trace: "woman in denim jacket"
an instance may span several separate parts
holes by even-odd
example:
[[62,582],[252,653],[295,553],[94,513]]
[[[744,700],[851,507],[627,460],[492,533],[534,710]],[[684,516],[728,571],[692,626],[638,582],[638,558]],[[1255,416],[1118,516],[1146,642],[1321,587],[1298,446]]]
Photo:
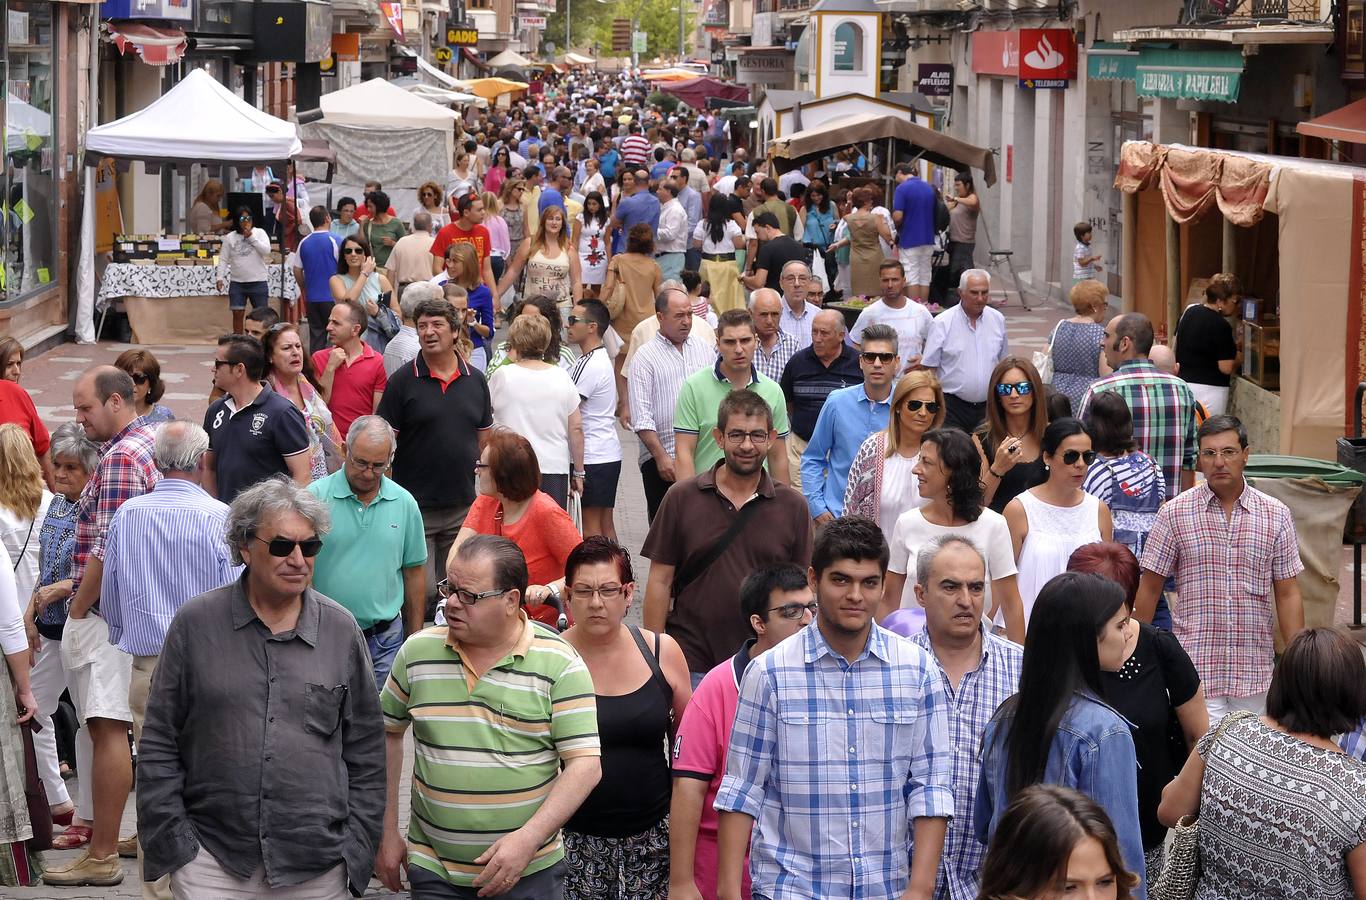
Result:
[[1071,787],[1093,798],[1111,816],[1127,869],[1141,878],[1133,896],[1146,900],[1144,853],[1138,812],[1135,747],[1128,722],[1103,701],[1102,671],[1117,671],[1123,661],[1130,618],[1123,591],[1116,583],[1096,575],[1067,572],[1052,578],[1040,592],[1028,630],[1019,692],[1004,703],[984,730],[980,780],[974,808],[974,824],[979,841],[987,843],[1006,807],[1019,791],[1033,784],[1046,783]]

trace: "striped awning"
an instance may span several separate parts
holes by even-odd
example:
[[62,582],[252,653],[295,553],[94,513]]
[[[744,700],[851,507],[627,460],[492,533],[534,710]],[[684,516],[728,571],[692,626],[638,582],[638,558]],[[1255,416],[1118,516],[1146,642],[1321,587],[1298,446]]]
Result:
[[185,54],[188,44],[185,32],[179,29],[162,26],[153,26],[138,22],[116,20],[105,23],[110,40],[124,56],[131,47],[146,64],[157,66],[167,66],[179,61]]

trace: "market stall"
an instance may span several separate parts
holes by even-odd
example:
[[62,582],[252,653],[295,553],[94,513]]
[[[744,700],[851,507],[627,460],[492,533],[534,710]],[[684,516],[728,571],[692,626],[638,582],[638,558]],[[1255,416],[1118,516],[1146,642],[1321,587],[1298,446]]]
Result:
[[[93,168],[108,158],[123,172],[137,160],[151,173],[167,165],[186,175],[195,164],[226,181],[258,164],[278,166],[278,171],[303,150],[295,126],[250,106],[201,69],[194,69],[180,82],[142,110],[89,130],[86,137],[87,186],[93,183]],[[154,257],[125,265],[150,272],[132,277],[120,262],[109,265],[97,293],[79,303],[75,317],[78,340],[89,341],[95,338],[94,313],[120,298],[136,336],[147,342],[169,334],[202,334],[212,320],[216,336],[231,328],[226,299],[217,292],[213,275],[216,261],[196,236],[141,236],[159,245]],[[273,295],[290,297],[292,279],[280,268],[277,254],[271,280]],[[81,264],[93,285],[94,259],[83,237]],[[128,239],[115,241],[116,253],[127,254]],[[89,198],[85,215],[94,216]],[[218,328],[219,316],[228,327]],[[187,252],[187,240],[196,246]]]
[[674,95],[690,107],[699,111],[704,109],[709,99],[716,98],[738,104],[749,102],[749,88],[707,76],[702,76],[683,80],[662,82],[658,87],[661,92]]
[[1230,411],[1246,421],[1255,450],[1333,460],[1336,439],[1346,433],[1353,417],[1348,399],[1366,375],[1366,317],[1366,169],[1311,160],[1132,141],[1124,143],[1115,186],[1125,194],[1123,291],[1125,307],[1148,314],[1159,331],[1168,331],[1200,280],[1222,270],[1234,273],[1242,283],[1245,300],[1237,326],[1245,338],[1244,366],[1230,393]]

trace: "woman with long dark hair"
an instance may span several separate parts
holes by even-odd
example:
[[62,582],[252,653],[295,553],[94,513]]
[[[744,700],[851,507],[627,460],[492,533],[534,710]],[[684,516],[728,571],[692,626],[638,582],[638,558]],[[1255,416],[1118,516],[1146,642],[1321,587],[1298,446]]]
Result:
[[263,343],[267,368],[266,375],[272,389],[292,402],[304,417],[310,439],[310,480],[320,479],[340,467],[344,454],[343,440],[334,423],[331,412],[314,382],[298,326],[290,323],[279,323],[267,330]]
[[510,151],[506,145],[500,145],[494,152],[490,167],[484,178],[484,190],[496,194],[500,192],[503,185],[511,173]]
[[802,242],[812,253],[813,262],[818,259],[822,260],[827,274],[827,283],[833,287],[838,269],[834,254],[829,249],[834,240],[835,229],[839,218],[838,211],[830,199],[828,186],[822,181],[818,180],[809,183],[802,199],[801,213],[804,226]]
[[585,297],[597,298],[603,283],[610,254],[610,243],[607,232],[610,216],[601,194],[591,190],[584,198],[582,211],[576,216],[573,225],[572,243],[577,249]]
[[1113,825],[1103,809],[1086,795],[1062,786],[1042,784],[1023,789],[1002,815],[983,864],[978,900],[1018,900],[1024,898],[1055,900],[1072,897],[1094,900],[1131,900],[1139,879],[1125,868]]
[[985,605],[988,613],[1003,623],[1008,637],[1020,644],[1024,638],[1024,625],[1016,579],[1016,567],[1009,543],[1009,529],[1003,516],[985,508],[978,473],[976,451],[969,436],[954,428],[936,428],[922,434],[918,460],[911,470],[917,480],[919,496],[927,504],[905,511],[897,521],[889,541],[890,557],[878,619],[884,619],[898,608],[919,606],[912,586],[914,579],[907,580],[921,547],[938,537],[951,533],[967,539],[981,552],[987,564]]
[[[1114,581],[1095,575],[1067,572],[1052,579],[1040,592],[1026,639],[1019,691],[1002,705],[984,730],[981,770],[973,820],[978,839],[987,844],[1008,804],[1024,789],[1041,782],[1073,788],[1093,798],[1114,822],[1126,869],[1142,875],[1145,863],[1137,799],[1137,766],[1135,746],[1128,722],[1104,701],[1103,671],[1116,671],[1122,666],[1131,622],[1124,592]],[[1135,896],[1146,899],[1146,887],[1141,881]]]
[[1042,437],[1049,420],[1045,387],[1037,370],[1029,360],[1012,356],[998,361],[989,379],[986,420],[973,434],[981,459],[980,477],[983,482],[987,506],[998,512],[1003,512],[1007,504],[1021,492],[1042,483],[1048,475],[1041,449]]
[[708,206],[706,216],[695,228],[692,237],[692,246],[701,251],[700,275],[710,284],[712,300],[718,313],[744,307],[744,293],[739,280],[736,252],[744,246],[743,232],[731,216],[732,208],[724,199],[717,199]]
[[330,288],[334,302],[348,301],[363,308],[367,316],[367,326],[362,334],[365,342],[382,354],[389,340],[375,327],[375,317],[379,315],[381,305],[387,305],[402,322],[401,314],[393,297],[393,290],[386,276],[377,270],[378,265],[367,240],[359,233],[342,240],[338,257],[337,274],[330,278]]

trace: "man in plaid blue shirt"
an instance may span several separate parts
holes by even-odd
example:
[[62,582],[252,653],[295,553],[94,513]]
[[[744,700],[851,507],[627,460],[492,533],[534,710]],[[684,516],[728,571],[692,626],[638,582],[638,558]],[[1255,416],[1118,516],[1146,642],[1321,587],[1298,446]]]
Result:
[[817,537],[809,577],[818,601],[817,623],[753,661],[744,676],[723,779],[715,804],[719,816],[717,900],[739,900],[744,852],[749,846],[754,896],[774,900],[901,897],[905,900],[928,900],[933,897],[948,821],[955,809],[951,787],[953,763],[948,724],[949,699],[930,653],[873,623],[890,554],[880,529],[865,518],[834,519]]
[[950,534],[931,541],[920,550],[916,563],[915,595],[926,614],[926,627],[910,639],[931,654],[947,693],[952,747],[952,788],[956,811],[945,840],[943,858],[935,896],[941,900],[976,900],[980,873],[986,850],[973,833],[972,811],[981,769],[978,754],[985,727],[1001,703],[1017,692],[1022,663],[1023,648],[988,632],[982,622],[987,566],[980,550],[968,539]]

